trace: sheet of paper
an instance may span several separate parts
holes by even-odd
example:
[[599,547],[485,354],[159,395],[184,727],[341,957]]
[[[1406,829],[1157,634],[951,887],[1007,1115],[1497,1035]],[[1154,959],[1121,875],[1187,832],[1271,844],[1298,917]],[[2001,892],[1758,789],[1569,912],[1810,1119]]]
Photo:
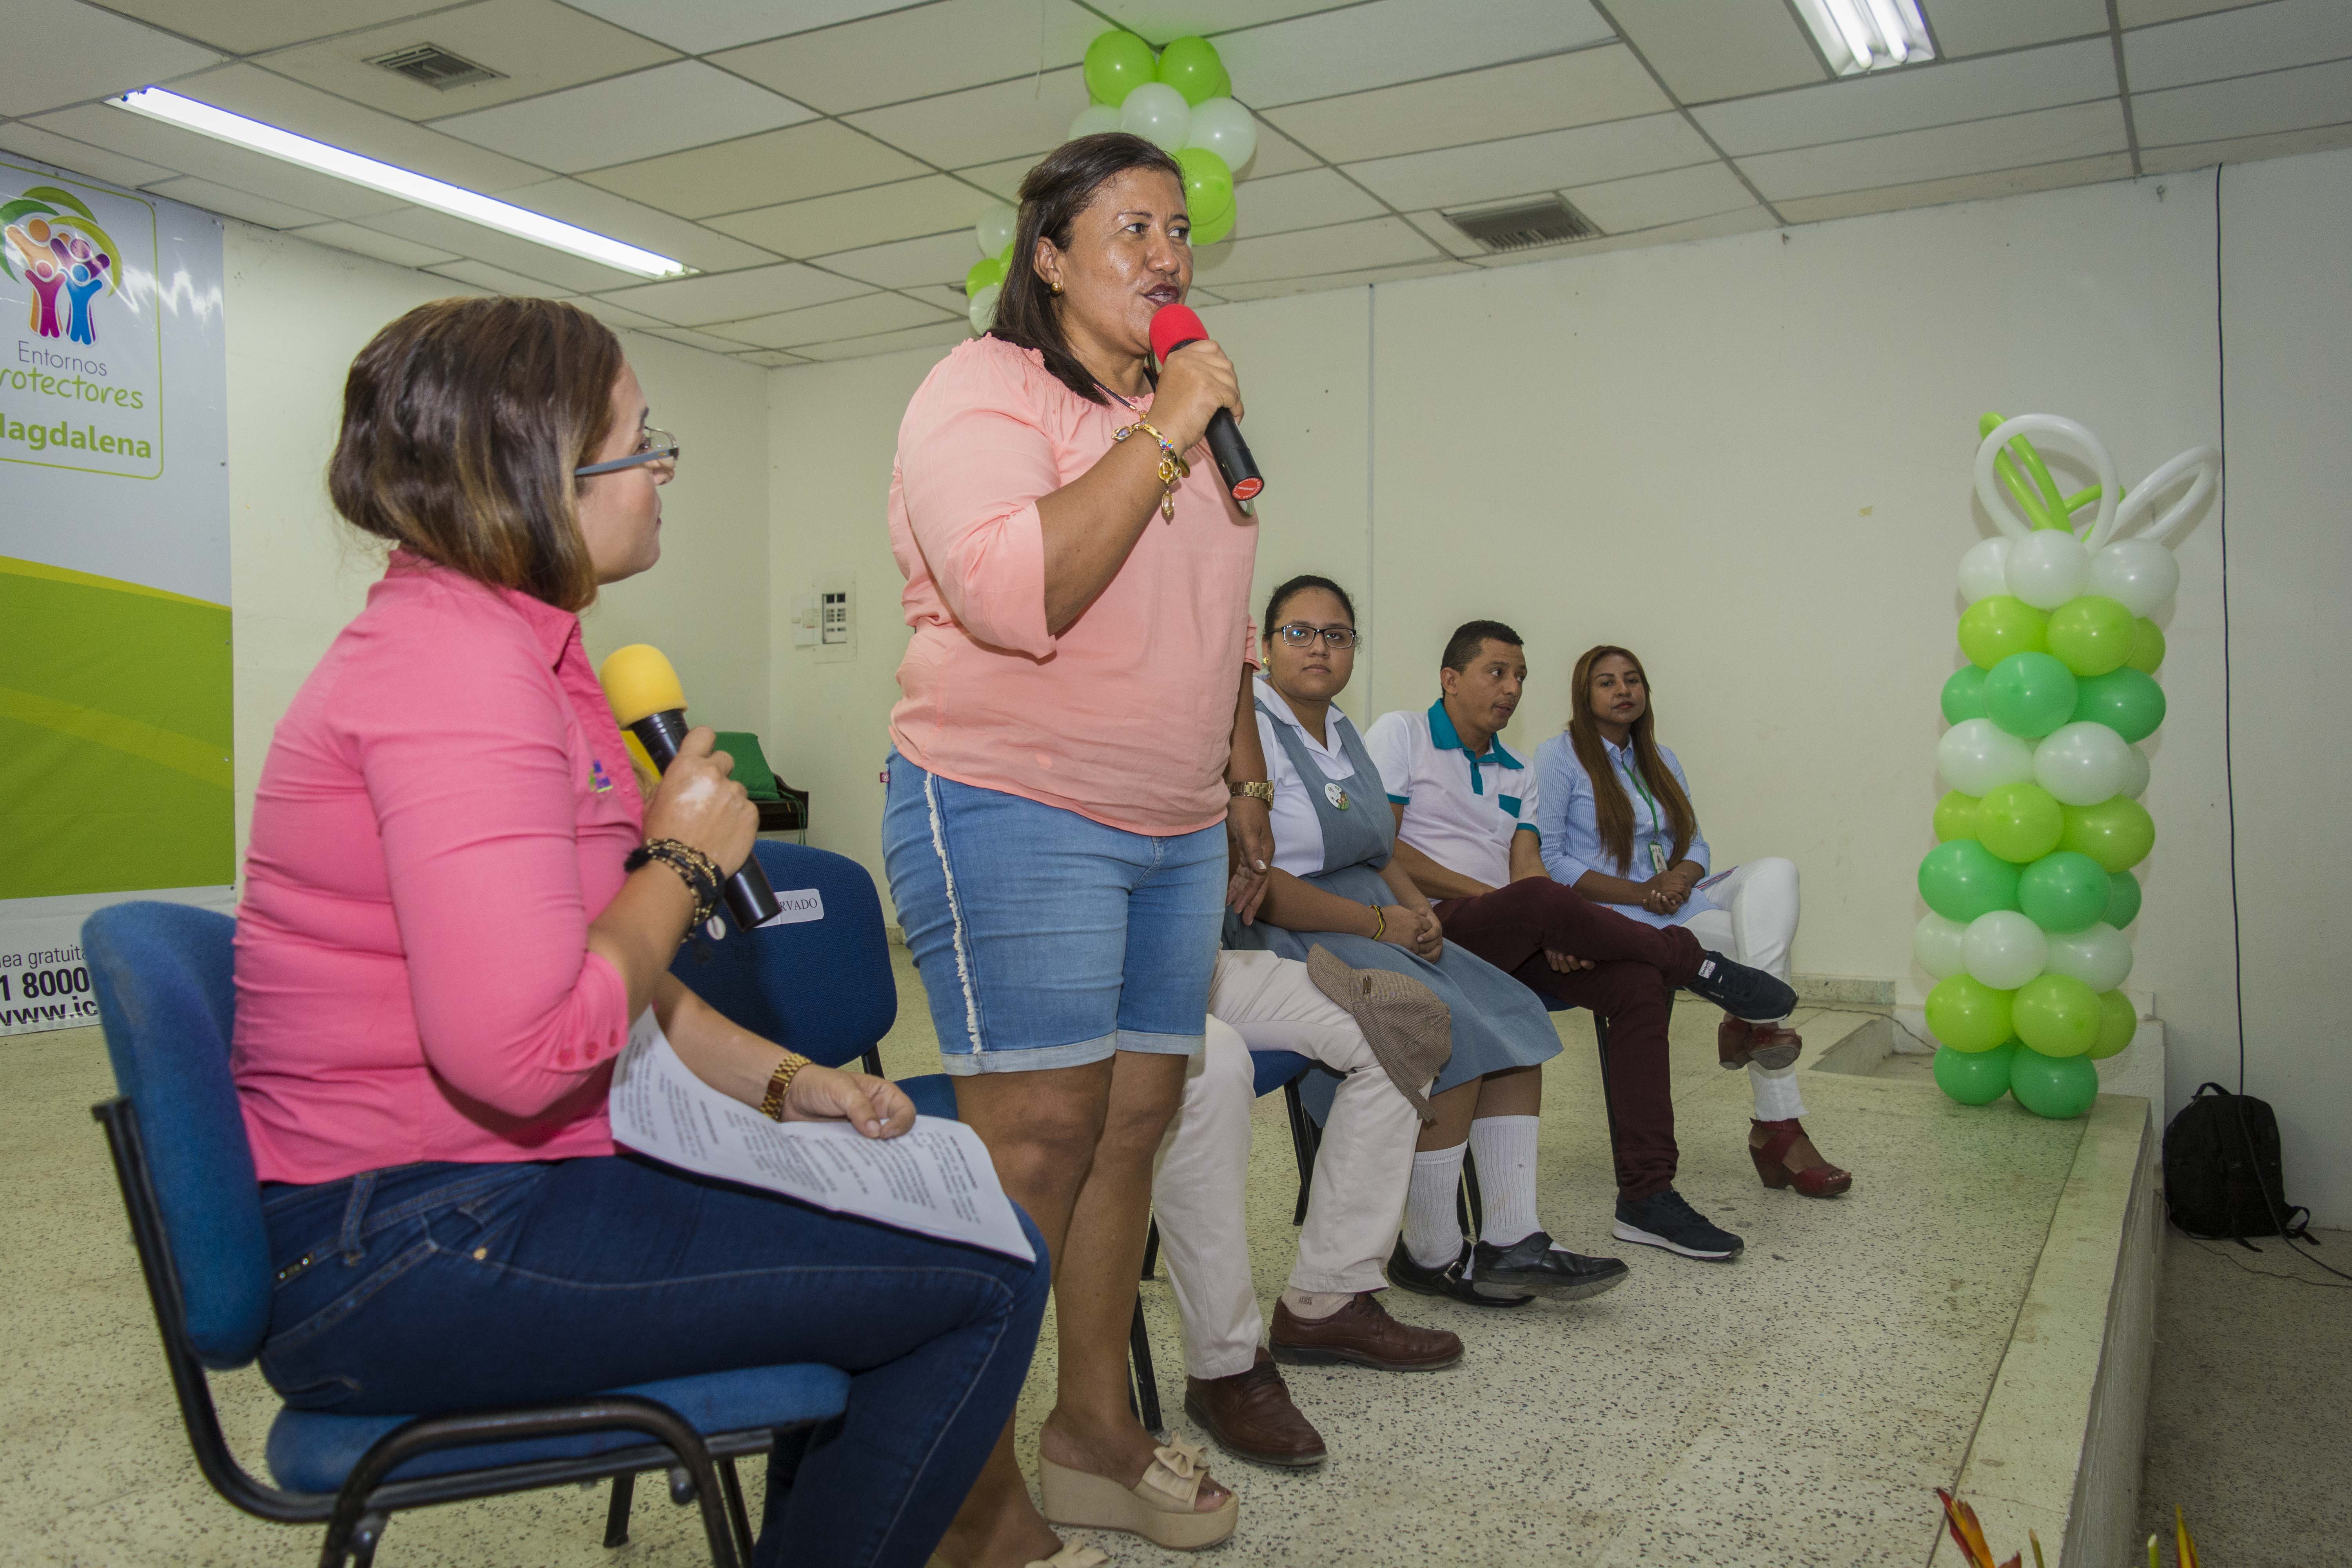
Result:
[[638,1017],[614,1074],[608,1108],[613,1137],[624,1146],[678,1168],[778,1193],[824,1209],[1034,1261],[1035,1256],[976,1133],[955,1121],[919,1116],[908,1134],[889,1140],[868,1139],[843,1122],[775,1122],[703,1083],[677,1057],[650,1008]]

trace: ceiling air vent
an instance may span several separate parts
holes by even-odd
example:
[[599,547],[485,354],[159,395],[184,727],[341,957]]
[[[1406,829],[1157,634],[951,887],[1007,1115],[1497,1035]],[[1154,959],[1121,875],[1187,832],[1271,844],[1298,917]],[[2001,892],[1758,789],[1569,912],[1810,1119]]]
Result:
[[1558,196],[1540,200],[1465,213],[1443,213],[1446,220],[1488,252],[1507,252],[1591,238],[1600,236],[1600,228]]
[[437,45],[425,43],[372,58],[367,61],[438,90],[503,78],[505,74],[478,64]]

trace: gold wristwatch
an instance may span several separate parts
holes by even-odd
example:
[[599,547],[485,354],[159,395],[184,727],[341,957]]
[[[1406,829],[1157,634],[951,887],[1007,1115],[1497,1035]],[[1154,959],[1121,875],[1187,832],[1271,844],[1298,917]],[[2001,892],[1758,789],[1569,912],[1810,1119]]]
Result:
[[760,1111],[771,1121],[782,1121],[786,1099],[793,1082],[803,1068],[810,1065],[810,1058],[787,1050],[772,1074]]
[[1274,787],[1270,781],[1260,780],[1242,783],[1229,783],[1229,795],[1233,798],[1247,797],[1256,799],[1271,806],[1275,798]]

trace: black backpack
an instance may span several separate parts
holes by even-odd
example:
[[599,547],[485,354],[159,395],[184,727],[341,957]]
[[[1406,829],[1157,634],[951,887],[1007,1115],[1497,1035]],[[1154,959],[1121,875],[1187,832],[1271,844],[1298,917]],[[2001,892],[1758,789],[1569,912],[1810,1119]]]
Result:
[[2229,1092],[2217,1083],[2206,1082],[2168,1127],[2163,1139],[2163,1166],[2168,1212],[2174,1224],[2190,1236],[2211,1239],[2242,1239],[2251,1237],[2304,1237],[2308,1213],[2285,1202],[2280,1138],[2274,1114],[2266,1100]]

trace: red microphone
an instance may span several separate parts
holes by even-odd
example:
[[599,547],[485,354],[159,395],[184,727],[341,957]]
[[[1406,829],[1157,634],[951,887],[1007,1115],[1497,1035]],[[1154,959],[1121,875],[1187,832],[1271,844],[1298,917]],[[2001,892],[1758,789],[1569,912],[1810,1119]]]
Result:
[[[1219,407],[1212,416],[1205,433],[1206,442],[1233,498],[1237,501],[1247,502],[1263,491],[1264,480],[1229,409]],[[1210,339],[1197,313],[1182,303],[1164,305],[1153,316],[1150,329],[1153,354],[1164,365],[1172,354],[1193,342]]]

